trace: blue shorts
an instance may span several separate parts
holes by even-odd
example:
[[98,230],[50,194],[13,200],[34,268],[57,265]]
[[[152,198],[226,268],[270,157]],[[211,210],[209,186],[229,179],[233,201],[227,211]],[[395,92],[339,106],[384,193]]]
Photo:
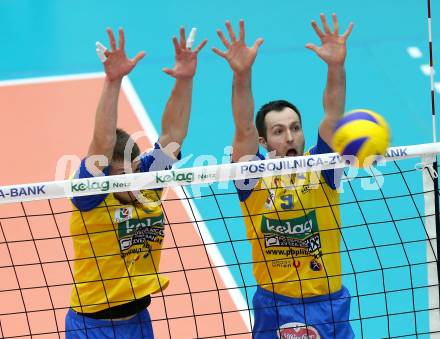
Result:
[[350,294],[344,286],[340,291],[327,295],[305,298],[292,298],[274,293],[257,286],[257,290],[253,298],[254,316],[253,339],[303,338],[318,339],[350,339],[355,337],[349,322],[350,304]]
[[154,338],[153,333],[150,315],[146,309],[128,320],[107,320],[95,319],[83,316],[70,309],[69,310],[66,316],[65,326],[66,330],[66,339],[100,339],[105,338],[130,339],[135,338],[146,339],[150,339]]

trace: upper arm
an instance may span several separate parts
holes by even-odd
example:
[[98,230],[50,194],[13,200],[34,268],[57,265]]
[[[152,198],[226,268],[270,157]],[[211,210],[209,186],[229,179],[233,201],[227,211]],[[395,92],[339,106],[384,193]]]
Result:
[[[319,130],[319,135],[322,141],[324,141],[327,145],[331,145],[332,143],[332,139],[334,134],[334,130],[336,127],[336,125],[339,120],[339,118],[334,118],[326,115],[323,119],[320,125]],[[333,150],[330,151],[325,153],[333,152]]]
[[[93,139],[89,147],[87,158],[86,167],[90,173],[95,173],[97,170],[100,171],[109,166],[112,159],[114,148],[116,141],[115,137],[111,136],[105,141],[101,140],[101,141],[96,140],[96,138]],[[106,138],[105,136],[100,139]]]
[[259,147],[259,141],[258,132],[254,124],[252,124],[245,128],[240,129],[236,129],[233,141],[233,151],[232,158],[233,162],[249,161],[250,160],[243,157],[253,157],[257,154]]
[[[261,178],[250,178],[252,179],[234,180],[235,189],[236,187],[238,195],[240,201],[242,202],[246,201],[249,196],[250,196],[254,189],[257,185],[260,179]],[[262,154],[257,151],[252,160],[264,160],[265,158]]]
[[[332,189],[336,189],[339,185],[343,171],[342,167],[337,169],[323,170],[321,173],[324,178],[326,182]],[[310,154],[313,155],[332,153],[334,152],[325,140],[320,135],[321,131],[319,131],[318,136],[317,144],[310,149]]]
[[[101,194],[99,195],[94,195],[74,197],[71,199],[73,204],[81,211],[88,211],[95,208],[103,202],[107,196],[107,194]],[[86,158],[81,161],[80,166],[76,173],[74,178],[77,179],[89,178],[97,176],[103,176],[101,175],[108,176],[109,174],[110,166],[104,167],[101,174],[95,173],[91,173],[86,166],[86,162],[87,158]]]

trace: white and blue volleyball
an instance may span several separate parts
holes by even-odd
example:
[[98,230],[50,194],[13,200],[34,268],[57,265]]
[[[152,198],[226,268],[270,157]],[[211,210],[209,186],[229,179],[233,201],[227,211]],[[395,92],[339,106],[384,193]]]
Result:
[[337,124],[335,128],[332,143],[333,150],[343,156],[354,157],[358,160],[353,165],[360,167],[369,166],[379,156],[384,156],[390,143],[390,131],[388,125],[383,117],[377,113],[366,109],[357,109],[347,113]]

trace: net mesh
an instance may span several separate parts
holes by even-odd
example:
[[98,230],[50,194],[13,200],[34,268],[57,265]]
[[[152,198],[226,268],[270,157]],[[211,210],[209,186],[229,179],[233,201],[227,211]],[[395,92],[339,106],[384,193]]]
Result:
[[[341,237],[342,282],[351,293],[350,323],[357,337],[365,338],[434,337],[440,333],[435,221],[436,217],[434,203],[438,196],[433,184],[436,174],[432,167],[434,156],[424,156],[420,158],[389,161],[386,165],[359,172],[346,167],[340,190],[340,198],[341,226],[336,228]],[[162,210],[166,219],[159,272],[170,279],[169,287],[153,295],[149,309],[156,338],[213,338],[217,337],[250,338],[254,316],[252,300],[257,287],[253,271],[255,262],[235,188],[230,180],[200,185],[178,186],[168,189],[162,197]],[[0,337],[9,338],[35,337],[42,338],[63,338],[65,317],[69,307],[73,281],[74,254],[70,226],[72,207],[68,198],[0,203]],[[0,187],[4,196],[11,188]]]

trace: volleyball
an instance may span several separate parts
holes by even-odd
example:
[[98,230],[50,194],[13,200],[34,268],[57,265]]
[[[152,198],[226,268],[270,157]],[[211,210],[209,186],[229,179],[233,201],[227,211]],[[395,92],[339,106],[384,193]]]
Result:
[[370,110],[364,109],[357,109],[347,113],[337,124],[334,131],[332,142],[333,150],[343,156],[355,156],[358,161],[352,164],[358,167],[365,167],[371,165],[376,158],[385,154],[390,142],[390,131],[387,123],[383,117],[379,114]]

